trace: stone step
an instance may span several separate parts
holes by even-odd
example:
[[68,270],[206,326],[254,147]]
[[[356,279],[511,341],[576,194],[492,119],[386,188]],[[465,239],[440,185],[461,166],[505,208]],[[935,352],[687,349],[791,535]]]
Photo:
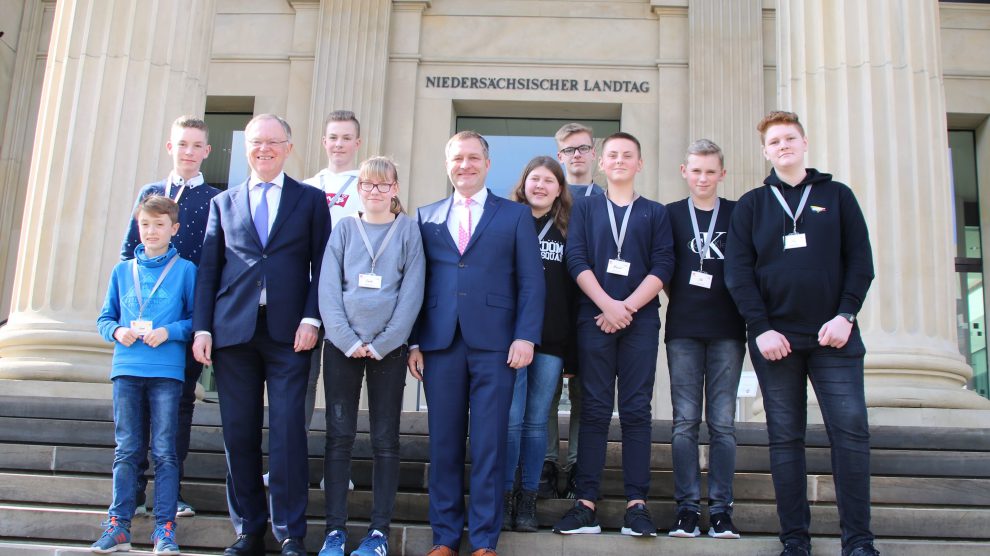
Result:
[[[875,502],[873,509],[873,527],[878,536],[929,538],[934,527],[940,537],[964,539],[989,539],[990,531],[983,526],[990,518],[990,508],[985,507],[883,505]],[[108,478],[82,477],[48,477],[47,485],[41,476],[4,474],[0,478],[0,503],[17,506],[43,504],[55,507],[84,508],[88,511],[103,512],[110,502],[111,484]],[[736,500],[734,518],[738,527],[747,532],[772,534],[777,531],[777,519],[773,500]],[[198,511],[197,518],[179,520],[184,523],[197,520],[201,517],[225,517],[226,511],[224,485],[217,483],[194,483],[185,485],[184,496]],[[429,496],[424,493],[398,492],[393,518],[398,522],[425,524],[428,513]],[[838,534],[838,517],[834,503],[820,500],[813,505],[812,511],[815,518],[813,534]],[[625,503],[623,499],[609,498],[599,501],[598,517],[603,527],[618,530],[622,525]],[[549,528],[573,503],[568,500],[539,500],[537,506],[537,517],[541,526]],[[356,490],[349,497],[349,514],[352,519],[368,520],[372,508],[372,495],[370,491]],[[649,504],[655,522],[663,529],[675,520],[673,501],[654,498]],[[307,515],[317,518],[323,516],[323,493],[318,489],[310,489]]]
[[[566,537],[543,530],[537,533],[502,533],[498,550],[504,556],[597,556],[612,554],[643,556],[668,553],[689,556],[710,556],[732,554],[776,556],[780,550],[779,541],[772,535],[745,534],[741,540],[719,540],[702,537],[695,539],[673,539],[662,535],[654,539],[636,539],[609,532],[599,535],[578,535]],[[0,504],[0,554],[38,556],[87,552],[86,546],[101,533],[102,512],[56,507]],[[198,516],[180,521],[177,536],[185,553],[219,554],[234,537],[229,522],[225,517]],[[937,552],[941,556],[981,556],[990,552],[990,542],[982,541],[908,539],[880,535],[877,545],[882,553],[902,556],[929,555]],[[422,556],[433,542],[428,526],[394,523],[389,537],[390,554]],[[132,525],[134,552],[146,551],[151,547],[146,540],[154,522],[149,518],[137,518]],[[314,554],[322,543],[322,523],[310,519],[306,546]],[[816,536],[812,541],[815,553],[839,553],[838,539]],[[367,529],[367,524],[355,523],[349,527],[348,550],[353,549]],[[268,550],[274,551],[276,547],[269,534]],[[470,552],[466,542],[461,548],[462,555]]]

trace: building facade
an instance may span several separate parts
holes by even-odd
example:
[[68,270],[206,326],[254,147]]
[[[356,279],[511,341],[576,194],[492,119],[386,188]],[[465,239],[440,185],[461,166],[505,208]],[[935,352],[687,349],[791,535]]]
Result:
[[[870,227],[878,276],[859,320],[867,343],[867,398],[874,424],[972,425],[987,422],[986,353],[982,242],[990,241],[990,60],[990,9],[986,2],[809,0],[235,0],[28,0],[0,4],[0,131],[0,314],[10,316],[0,331],[0,389],[25,395],[106,396],[110,347],[97,336],[94,324],[137,188],[166,174],[170,164],[163,147],[172,118],[182,113],[205,114],[213,132],[207,180],[224,185],[239,162],[233,133],[254,113],[277,112],[293,124],[295,149],[285,171],[301,180],[327,164],[320,143],[324,115],[333,109],[352,108],[362,123],[361,158],[384,153],[399,161],[404,206],[416,208],[448,194],[442,147],[454,130],[473,128],[515,146],[532,139],[542,149],[560,122],[589,122],[600,137],[617,128],[641,138],[645,163],[636,188],[645,196],[667,203],[687,196],[678,168],[689,141],[705,136],[724,147],[728,172],[722,195],[733,199],[761,183],[767,171],[754,125],[770,108],[798,111],[810,136],[809,164],[829,171],[856,191]],[[493,149],[493,168],[505,172],[492,187],[504,191],[523,165],[510,147]],[[655,416],[670,418],[668,383],[662,360],[654,398]],[[759,399],[742,413],[760,418]],[[415,407],[415,384],[406,398]]]

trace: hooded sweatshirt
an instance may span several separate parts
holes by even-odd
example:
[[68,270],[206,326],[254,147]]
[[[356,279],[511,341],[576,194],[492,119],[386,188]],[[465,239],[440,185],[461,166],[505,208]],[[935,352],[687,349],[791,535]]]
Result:
[[[150,258],[146,255],[144,245],[138,245],[134,251],[135,259],[118,263],[112,272],[105,302],[97,323],[99,333],[106,341],[115,343],[110,379],[123,375],[147,378],[167,378],[183,381],[187,343],[190,337],[196,267],[193,263],[178,256],[176,248],[170,245],[169,250],[162,256]],[[130,327],[130,321],[139,319],[139,306],[134,287],[133,267],[136,261],[144,309],[140,319],[152,321],[153,328],[166,327],[169,339],[153,349],[138,338],[129,348],[114,340],[113,333],[118,327]],[[177,259],[156,291],[151,295],[155,284],[172,258]]]
[[[832,175],[808,169],[802,183],[792,186],[781,181],[773,169],[761,187],[745,193],[737,203],[730,224],[725,262],[726,284],[747,325],[751,339],[771,329],[785,334],[816,335],[823,324],[841,313],[858,314],[874,276],[871,248],[865,219],[852,191],[848,186],[832,180]],[[797,232],[805,234],[807,247],[785,249],[783,237],[793,232],[794,224],[770,189],[780,190],[791,211],[795,213],[806,185],[811,191],[805,207],[797,221]]]

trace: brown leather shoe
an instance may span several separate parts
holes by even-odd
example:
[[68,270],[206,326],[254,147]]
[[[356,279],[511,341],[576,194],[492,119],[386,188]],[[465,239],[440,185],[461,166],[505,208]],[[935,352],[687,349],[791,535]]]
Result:
[[442,545],[435,545],[427,554],[427,556],[457,556],[457,552],[449,547]]
[[472,552],[472,556],[497,556],[496,550],[489,548],[482,548],[476,550]]

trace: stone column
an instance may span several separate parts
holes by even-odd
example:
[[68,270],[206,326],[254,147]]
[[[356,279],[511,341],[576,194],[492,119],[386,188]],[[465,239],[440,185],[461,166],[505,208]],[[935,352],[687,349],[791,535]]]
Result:
[[324,134],[323,119],[331,110],[346,109],[354,111],[361,124],[362,146],[358,155],[360,159],[380,152],[383,108],[385,95],[385,79],[388,60],[389,29],[392,0],[322,0],[319,12],[318,39],[315,56],[313,85],[308,132],[309,141],[305,159],[305,168],[312,172],[328,163],[319,138]]
[[755,126],[764,113],[763,40],[763,0],[736,0],[729,2],[718,0],[692,0],[689,5],[689,72],[690,140],[709,138],[723,149],[728,173],[722,187],[722,195],[735,200],[750,188],[761,183],[765,176],[765,163],[760,153]]
[[60,0],[56,6],[30,171],[9,324],[0,331],[0,378],[5,392],[41,395],[106,396],[111,347],[96,334],[95,321],[102,304],[110,271],[119,258],[119,246],[138,186],[162,175],[171,167],[163,148],[171,121],[181,113],[202,113],[205,103],[206,81],[213,31],[215,0],[177,0],[169,2],[140,2],[97,0]]
[[800,114],[810,138],[809,164],[829,173],[854,188],[869,225],[877,275],[859,320],[867,347],[867,399],[873,424],[985,425],[990,402],[962,388],[972,372],[957,349],[955,321],[952,204],[949,186],[946,111],[942,81],[938,2],[780,0],[778,12],[778,106]]

